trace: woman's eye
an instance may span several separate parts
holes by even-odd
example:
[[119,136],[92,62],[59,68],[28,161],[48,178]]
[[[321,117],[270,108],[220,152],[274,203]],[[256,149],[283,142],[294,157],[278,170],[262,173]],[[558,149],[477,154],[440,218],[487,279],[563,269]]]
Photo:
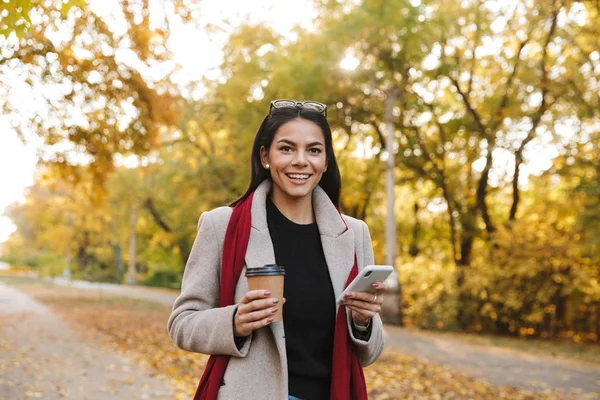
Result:
[[292,151],[292,148],[289,146],[283,146],[279,149],[284,152],[288,152]]
[[323,151],[321,149],[317,148],[313,148],[309,149],[309,152],[313,154],[319,154]]

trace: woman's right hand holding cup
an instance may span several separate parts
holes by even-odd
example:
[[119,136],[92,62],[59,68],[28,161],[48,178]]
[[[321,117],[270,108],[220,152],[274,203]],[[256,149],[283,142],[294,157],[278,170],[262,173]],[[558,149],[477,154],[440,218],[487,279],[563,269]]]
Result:
[[247,336],[251,334],[253,330],[261,328],[268,325],[273,322],[274,316],[280,307],[278,298],[268,297],[272,294],[266,290],[254,290],[248,292],[240,301],[234,319],[234,335],[240,337]]

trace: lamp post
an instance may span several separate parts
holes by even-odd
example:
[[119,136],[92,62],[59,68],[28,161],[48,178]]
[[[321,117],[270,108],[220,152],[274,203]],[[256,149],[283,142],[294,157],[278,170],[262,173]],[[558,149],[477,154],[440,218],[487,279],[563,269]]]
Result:
[[385,91],[385,108],[386,130],[386,139],[385,146],[387,154],[386,167],[386,200],[387,204],[386,227],[386,263],[395,267],[396,251],[396,234],[395,201],[394,188],[395,184],[394,179],[394,165],[395,167],[393,145],[394,147],[394,134],[393,111],[394,105],[396,101],[396,96],[397,90],[394,88],[390,88]]
[[394,174],[395,160],[394,147],[395,131],[393,119],[394,106],[397,101],[397,88],[393,87],[384,90],[385,98],[385,109],[386,131],[385,149],[387,154],[386,167],[386,201],[387,205],[386,222],[386,264],[390,265],[394,267],[394,272],[386,281],[388,288],[388,295],[383,299],[387,306],[383,311],[387,321],[403,326],[403,320],[401,303],[402,299],[402,291],[396,270],[396,257],[397,241],[396,228],[395,205],[395,183]]
[[[386,246],[386,264],[390,265],[394,267],[394,272],[386,280],[386,284],[388,288],[388,294],[384,297],[384,301],[382,313],[386,318],[387,321],[402,325],[401,296],[401,289],[395,268],[396,264],[396,251],[397,243],[396,228],[395,205],[395,183],[394,174],[395,162],[394,147],[395,131],[393,117],[394,105],[396,104],[398,95],[398,88],[391,87],[383,91],[385,98],[385,116],[386,126],[385,131],[386,135],[385,146],[385,150],[387,154],[386,167],[386,220],[385,224]],[[346,70],[355,70],[361,62],[354,56],[353,51],[349,50],[339,65]],[[375,76],[372,72],[371,79],[372,92],[375,92]]]

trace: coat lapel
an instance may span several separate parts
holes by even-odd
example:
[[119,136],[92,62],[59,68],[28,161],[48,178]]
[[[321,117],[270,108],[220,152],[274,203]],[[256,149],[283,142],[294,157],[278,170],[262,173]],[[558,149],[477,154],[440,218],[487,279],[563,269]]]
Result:
[[354,264],[354,233],[346,225],[339,212],[323,189],[318,185],[313,192],[313,205],[315,216],[320,232],[322,245],[336,299],[344,290],[347,279]]
[[275,264],[275,258],[273,246],[269,232],[267,223],[266,210],[266,199],[271,186],[269,180],[264,180],[255,191],[252,201],[251,210],[251,230],[245,259],[247,268],[253,268],[260,267],[266,264]]
[[[246,268],[256,268],[268,264],[274,264],[276,263],[272,241],[268,229],[266,213],[266,199],[271,186],[270,180],[264,180],[255,191],[252,201],[251,212],[252,219],[251,224],[251,230],[245,259],[246,263]],[[275,341],[280,357],[282,371],[287,371],[287,358],[284,339],[285,335],[284,330],[283,321],[271,323],[269,326],[275,339]]]

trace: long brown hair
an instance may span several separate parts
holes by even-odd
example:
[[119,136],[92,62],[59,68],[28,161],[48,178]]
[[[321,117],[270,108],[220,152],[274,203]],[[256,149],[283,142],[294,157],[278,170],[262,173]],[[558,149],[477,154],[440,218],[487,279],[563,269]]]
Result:
[[286,107],[282,108],[273,109],[271,113],[265,117],[255,136],[251,156],[251,178],[249,186],[246,192],[238,199],[231,204],[231,208],[245,199],[266,179],[271,179],[270,172],[263,167],[260,156],[260,150],[263,145],[268,152],[277,131],[281,126],[290,121],[298,118],[308,120],[314,123],[320,127],[325,139],[325,149],[327,164],[327,169],[322,176],[319,184],[327,194],[335,206],[339,208],[339,200],[341,188],[341,177],[339,169],[333,149],[331,128],[326,118],[322,113],[300,107]]

